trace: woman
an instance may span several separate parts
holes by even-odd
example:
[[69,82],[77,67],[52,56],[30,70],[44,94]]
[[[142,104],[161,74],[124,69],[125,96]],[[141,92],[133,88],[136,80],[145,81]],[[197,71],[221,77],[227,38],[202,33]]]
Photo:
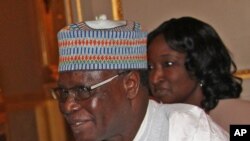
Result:
[[238,98],[242,90],[242,80],[233,75],[237,68],[234,62],[230,56],[229,52],[220,37],[212,27],[206,23],[191,17],[183,17],[176,19],[171,19],[163,23],[148,35],[148,39],[147,44],[148,48],[149,72],[149,83],[152,95],[161,102],[166,103],[186,103],[196,105],[204,109],[207,113],[215,107],[220,99],[234,98]]

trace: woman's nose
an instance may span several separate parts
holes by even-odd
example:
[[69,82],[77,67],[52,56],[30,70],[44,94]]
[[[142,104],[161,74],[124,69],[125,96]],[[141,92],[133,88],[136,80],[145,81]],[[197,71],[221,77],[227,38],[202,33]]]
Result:
[[152,70],[151,70],[149,74],[149,79],[151,80],[149,80],[151,84],[156,84],[160,82],[162,79],[163,81],[163,77],[164,73],[162,69],[160,68],[156,68]]

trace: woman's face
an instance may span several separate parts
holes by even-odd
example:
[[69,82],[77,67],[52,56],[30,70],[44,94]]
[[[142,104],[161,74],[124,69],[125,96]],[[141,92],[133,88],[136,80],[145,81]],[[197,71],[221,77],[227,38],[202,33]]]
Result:
[[170,48],[164,39],[163,35],[159,35],[150,43],[148,50],[149,72],[149,82],[151,91],[153,96],[164,103],[187,103],[197,105],[199,106],[202,98],[201,89],[197,81],[194,76],[193,76],[186,70],[185,66],[185,62],[186,54],[178,52]]

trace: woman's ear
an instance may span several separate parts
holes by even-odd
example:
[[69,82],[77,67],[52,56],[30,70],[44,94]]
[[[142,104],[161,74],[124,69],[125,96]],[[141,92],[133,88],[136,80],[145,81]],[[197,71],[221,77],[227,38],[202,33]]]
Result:
[[138,71],[132,71],[128,73],[124,78],[123,84],[125,89],[127,93],[127,97],[130,99],[132,99],[137,96],[140,84],[140,75]]

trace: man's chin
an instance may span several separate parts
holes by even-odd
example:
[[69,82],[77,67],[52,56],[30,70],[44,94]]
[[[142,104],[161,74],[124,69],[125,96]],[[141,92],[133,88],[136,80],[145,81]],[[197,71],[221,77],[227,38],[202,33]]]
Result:
[[97,139],[92,136],[88,135],[84,135],[78,134],[76,135],[75,133],[74,138],[75,136],[75,141],[97,141]]
[[96,136],[93,131],[94,130],[88,129],[89,130],[86,129],[84,130],[74,130],[73,133],[74,137],[76,141],[97,141]]

